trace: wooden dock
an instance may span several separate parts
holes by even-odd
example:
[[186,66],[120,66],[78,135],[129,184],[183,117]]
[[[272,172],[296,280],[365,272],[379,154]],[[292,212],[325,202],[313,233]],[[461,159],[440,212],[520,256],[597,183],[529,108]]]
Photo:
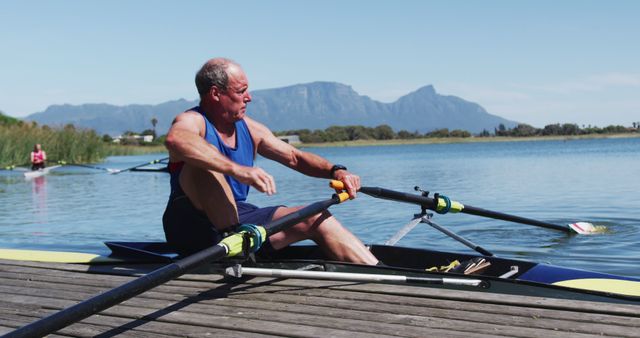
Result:
[[[297,337],[499,337],[640,337],[640,306],[503,295],[399,285],[266,278],[232,279],[210,274],[188,274],[59,331],[51,337],[259,337],[274,336]],[[0,260],[0,334],[5,334],[19,327],[132,280],[138,274],[155,269],[158,265],[114,266],[110,265],[96,266]]]

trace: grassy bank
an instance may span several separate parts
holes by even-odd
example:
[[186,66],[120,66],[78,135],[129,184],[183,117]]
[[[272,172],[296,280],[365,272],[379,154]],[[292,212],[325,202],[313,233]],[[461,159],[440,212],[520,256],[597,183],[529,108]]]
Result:
[[60,161],[64,161],[68,163],[93,163],[101,161],[107,156],[118,155],[135,155],[151,153],[166,152],[165,148],[161,145],[155,146],[129,146],[113,145],[106,143],[92,130],[81,130],[69,125],[61,129],[53,129],[45,126],[41,127],[28,123],[0,124],[0,168],[12,165],[28,165],[30,161],[29,155],[36,143],[40,143],[47,154],[48,162],[53,163]]
[[405,139],[377,140],[364,140],[316,143],[311,143],[297,144],[296,147],[347,147],[368,146],[391,145],[428,144],[463,143],[500,142],[546,141],[569,140],[592,139],[621,138],[633,138],[640,137],[640,133],[624,133],[620,134],[592,134],[569,136],[545,136],[523,137],[463,137],[465,138],[457,137],[427,138]]
[[161,144],[147,145],[143,146],[127,145],[116,145],[106,144],[106,152],[107,156],[122,155],[140,155],[158,153],[166,153],[167,151],[166,147]]

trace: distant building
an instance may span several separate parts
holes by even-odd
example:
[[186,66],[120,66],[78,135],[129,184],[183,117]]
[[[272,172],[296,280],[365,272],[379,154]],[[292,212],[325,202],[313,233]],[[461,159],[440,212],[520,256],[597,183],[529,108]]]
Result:
[[120,143],[124,140],[136,140],[143,143],[152,143],[154,138],[153,135],[139,135],[135,134],[137,135],[132,135],[124,136],[120,135],[113,138],[112,142],[115,143]]
[[285,135],[283,136],[278,136],[278,138],[290,144],[298,144],[302,143],[298,135]]

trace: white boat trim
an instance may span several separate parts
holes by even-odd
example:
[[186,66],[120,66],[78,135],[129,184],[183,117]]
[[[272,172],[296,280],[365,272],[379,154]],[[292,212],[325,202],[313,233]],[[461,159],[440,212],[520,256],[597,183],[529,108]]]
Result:
[[55,165],[50,167],[46,167],[43,169],[41,169],[33,171],[28,171],[23,173],[26,179],[27,178],[28,179],[37,177],[42,176],[47,174],[52,170],[56,168],[61,167],[61,165]]

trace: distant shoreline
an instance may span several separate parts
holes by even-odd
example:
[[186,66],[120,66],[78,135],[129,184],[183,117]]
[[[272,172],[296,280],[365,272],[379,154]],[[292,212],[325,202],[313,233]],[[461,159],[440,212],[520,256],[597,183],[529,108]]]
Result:
[[454,137],[434,138],[401,139],[383,140],[364,140],[316,143],[302,143],[294,145],[299,148],[342,147],[379,146],[425,144],[442,144],[465,143],[500,142],[546,141],[551,141],[566,140],[564,141],[591,139],[607,139],[630,138],[636,138],[640,137],[640,133],[623,133],[619,134],[598,134],[576,135],[550,136],[520,137],[476,137],[458,138]]

